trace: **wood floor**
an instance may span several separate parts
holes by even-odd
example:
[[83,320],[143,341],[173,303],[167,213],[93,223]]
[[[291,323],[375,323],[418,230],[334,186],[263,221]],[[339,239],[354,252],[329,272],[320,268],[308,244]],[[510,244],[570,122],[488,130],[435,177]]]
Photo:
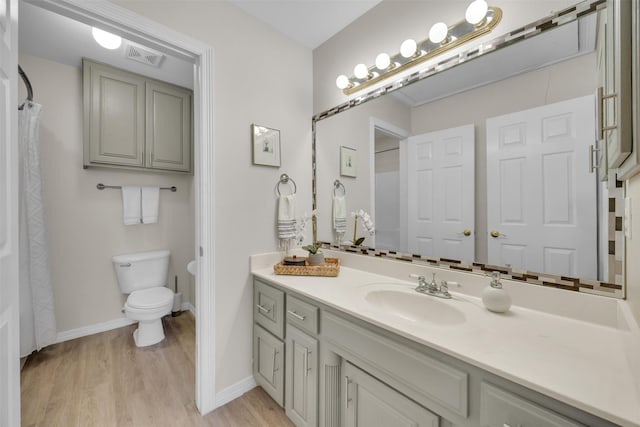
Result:
[[293,426],[282,409],[259,387],[204,417],[200,416],[195,406],[194,364],[195,346],[195,322],[190,312],[184,312],[180,316],[163,318],[166,340],[159,344],[144,348],[135,347],[132,336],[135,325],[53,345],[29,357],[21,375],[22,426],[70,427],[75,426],[133,426],[137,427],[176,426],[213,426],[217,427],[274,426]]

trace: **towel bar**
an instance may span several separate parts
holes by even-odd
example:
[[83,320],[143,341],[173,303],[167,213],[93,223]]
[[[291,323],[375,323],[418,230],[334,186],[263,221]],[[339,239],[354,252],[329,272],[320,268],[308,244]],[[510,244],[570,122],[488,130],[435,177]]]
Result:
[[[99,183],[95,186],[98,190],[111,189],[120,189],[123,187],[121,186],[117,186],[105,185],[101,183]],[[178,191],[176,186],[171,186],[173,187],[160,187],[160,190],[171,190],[169,191],[174,192]]]

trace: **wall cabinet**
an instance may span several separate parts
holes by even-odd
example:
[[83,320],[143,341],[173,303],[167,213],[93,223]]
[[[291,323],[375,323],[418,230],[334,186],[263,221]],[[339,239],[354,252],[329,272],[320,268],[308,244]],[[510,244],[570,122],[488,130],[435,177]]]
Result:
[[83,64],[84,130],[84,167],[94,166],[115,167],[144,170],[181,172],[192,173],[192,154],[193,150],[192,125],[192,91],[99,63],[84,59]]
[[439,427],[439,417],[370,375],[345,361],[343,366],[344,380],[344,405],[343,409],[345,416],[344,427],[392,426],[397,427]]

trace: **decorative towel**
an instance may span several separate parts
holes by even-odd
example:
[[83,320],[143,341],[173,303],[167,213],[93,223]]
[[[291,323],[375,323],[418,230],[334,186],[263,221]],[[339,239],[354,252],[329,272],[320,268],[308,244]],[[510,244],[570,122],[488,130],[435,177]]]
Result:
[[346,201],[344,195],[333,195],[333,225],[335,232],[342,233],[346,232]]
[[142,204],[141,202],[142,210],[142,224],[148,224],[157,223],[159,215],[159,187],[142,187],[141,192],[142,196]]
[[295,194],[288,195],[281,195],[278,200],[278,208],[277,231],[278,238],[283,239],[291,239],[295,238],[296,232],[295,207]]
[[141,187],[135,186],[122,186],[123,216],[124,225],[132,225],[141,223]]

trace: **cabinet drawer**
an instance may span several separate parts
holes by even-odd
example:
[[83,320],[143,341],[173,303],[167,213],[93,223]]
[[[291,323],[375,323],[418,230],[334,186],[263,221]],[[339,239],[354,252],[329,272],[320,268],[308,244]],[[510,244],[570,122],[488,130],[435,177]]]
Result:
[[482,427],[517,427],[521,426],[550,427],[577,427],[582,425],[531,402],[487,383],[483,382],[481,385],[481,408],[480,418]]
[[287,295],[287,314],[286,312],[287,322],[301,329],[314,335],[318,333],[318,308],[314,306],[289,295]]
[[468,373],[443,363],[426,355],[352,323],[344,318],[322,311],[322,335],[337,347],[345,350],[367,364],[362,367],[392,387],[402,391],[422,405],[435,408],[437,404],[456,415],[468,418]]
[[280,339],[284,339],[284,292],[255,279],[254,284],[254,320],[270,332]]

